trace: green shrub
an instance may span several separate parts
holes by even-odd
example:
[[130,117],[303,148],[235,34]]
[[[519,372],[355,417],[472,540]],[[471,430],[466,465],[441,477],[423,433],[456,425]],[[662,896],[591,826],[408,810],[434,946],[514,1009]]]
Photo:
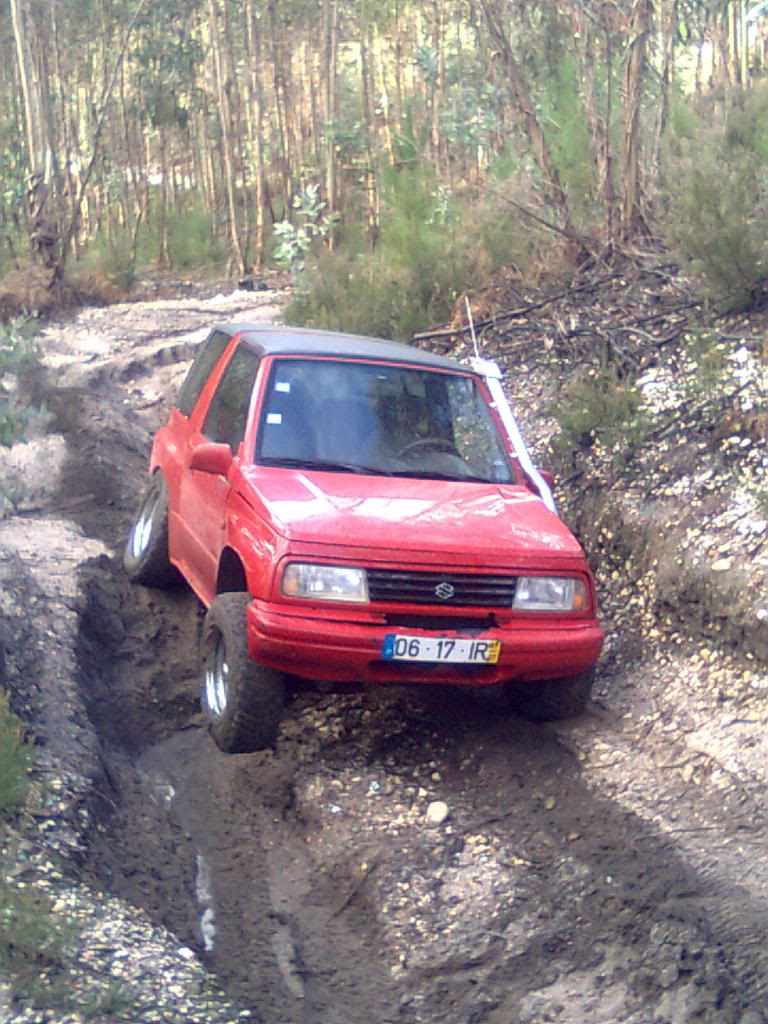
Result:
[[319,243],[328,238],[339,219],[339,214],[326,214],[326,202],[321,199],[319,185],[312,183],[303,187],[292,200],[293,219],[283,219],[275,224],[273,230],[276,241],[273,253],[274,261],[289,269],[297,287],[301,290],[301,278],[305,268],[306,260],[312,251],[319,249]]
[[37,888],[12,882],[7,882],[0,887],[0,962],[11,977],[14,990],[23,991],[34,999],[46,987],[45,979],[39,977],[47,968],[60,968],[76,941],[77,930],[70,920],[54,912],[50,896]]
[[23,801],[27,786],[27,773],[30,761],[30,747],[24,742],[22,726],[19,720],[10,710],[7,695],[0,691],[0,817],[10,817],[19,807]]
[[88,965],[77,960],[77,949],[82,926],[69,915],[56,909],[53,895],[27,884],[7,880],[0,884],[0,966],[13,998],[25,1007],[76,1014],[86,1020],[120,1013],[130,1002],[130,990],[124,982],[96,971],[89,972]]
[[564,55],[559,62],[555,74],[546,79],[546,90],[543,104],[544,124],[553,159],[572,206],[576,208],[582,208],[591,195],[595,184],[586,114],[581,96],[577,63],[574,55]]
[[39,366],[39,354],[37,346],[30,333],[27,321],[20,320],[8,325],[0,325],[0,444],[8,446],[23,438],[28,422],[35,417],[39,417],[42,410],[38,407],[29,405],[23,398],[19,390],[19,380]]
[[176,211],[170,214],[168,221],[168,239],[170,259],[172,267],[183,269],[194,269],[208,267],[227,260],[227,248],[215,235],[211,219],[205,212],[200,203],[195,203],[189,209]]
[[768,237],[765,226],[768,215],[768,178],[765,172],[768,159],[768,86],[756,90],[745,99],[742,106],[732,111],[723,130],[701,123],[697,132],[691,137],[689,124],[682,136],[671,135],[667,142],[666,179],[670,183],[666,213],[661,217],[663,230],[669,244],[705,283],[712,300],[721,311],[745,309],[760,305],[768,296]]
[[109,232],[103,228],[99,230],[93,240],[79,258],[76,265],[70,268],[69,272],[77,282],[78,276],[96,273],[102,274],[118,288],[125,292],[129,291],[136,279],[136,255],[132,233],[127,228],[117,223],[110,226]]
[[304,275],[297,299],[286,309],[289,322],[409,341],[413,334],[450,319],[454,303],[464,290],[488,279],[499,267],[522,260],[533,233],[526,227],[520,228],[514,212],[500,200],[482,201],[472,197],[451,197],[421,170],[403,169],[386,173],[380,234],[372,252],[350,229],[332,254],[322,250]]
[[551,410],[559,423],[560,433],[554,444],[560,453],[577,448],[588,448],[599,440],[605,448],[610,449],[618,456],[629,453],[641,436],[645,427],[645,420],[641,410],[642,396],[636,388],[618,378],[615,370],[610,368],[600,371],[590,371],[587,375],[575,378],[565,390],[560,400]]

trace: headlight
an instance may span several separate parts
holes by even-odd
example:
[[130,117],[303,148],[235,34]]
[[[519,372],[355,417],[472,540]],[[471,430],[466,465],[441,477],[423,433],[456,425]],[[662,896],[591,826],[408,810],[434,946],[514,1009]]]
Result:
[[576,578],[548,577],[532,577],[520,576],[517,581],[513,609],[523,611],[541,611],[560,612],[583,611],[587,609],[587,590],[583,581]]
[[290,563],[285,568],[282,579],[282,593],[288,597],[364,603],[369,601],[366,572],[359,568],[316,564]]

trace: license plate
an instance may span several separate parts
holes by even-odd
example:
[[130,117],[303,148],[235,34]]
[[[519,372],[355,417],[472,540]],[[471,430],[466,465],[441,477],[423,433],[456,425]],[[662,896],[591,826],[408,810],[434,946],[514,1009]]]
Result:
[[497,664],[500,654],[500,641],[465,638],[444,638],[389,634],[384,639],[382,653],[383,659],[416,662],[425,662],[475,664]]

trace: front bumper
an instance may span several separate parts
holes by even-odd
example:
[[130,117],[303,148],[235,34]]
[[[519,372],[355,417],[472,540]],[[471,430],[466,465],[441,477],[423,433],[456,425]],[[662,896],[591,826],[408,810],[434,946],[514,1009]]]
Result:
[[[312,680],[345,683],[438,683],[475,686],[562,677],[579,674],[595,665],[602,646],[603,632],[595,619],[551,623],[528,619],[480,631],[468,630],[401,628],[388,625],[312,618],[275,611],[273,607],[254,600],[247,609],[248,646],[251,657],[261,665]],[[495,665],[413,663],[385,660],[381,656],[385,636],[394,632],[446,638],[471,636],[475,639],[499,640],[501,645],[500,659]]]

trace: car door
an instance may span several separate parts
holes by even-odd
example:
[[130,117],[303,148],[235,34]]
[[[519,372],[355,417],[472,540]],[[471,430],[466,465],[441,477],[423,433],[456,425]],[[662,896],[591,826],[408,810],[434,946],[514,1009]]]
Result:
[[183,523],[186,542],[183,555],[185,575],[199,596],[207,603],[214,597],[219,557],[224,543],[226,510],[230,489],[229,479],[224,474],[191,468],[190,463],[195,447],[208,442],[228,445],[235,456],[238,452],[247,426],[259,364],[259,355],[245,344],[240,344],[233,353],[210,400],[200,430],[192,434],[185,459],[186,467],[182,475],[180,488],[179,515]]
[[214,389],[222,370],[222,357],[233,339],[232,333],[213,329],[201,345],[173,404],[167,421],[157,433],[153,445],[152,468],[158,468],[166,478],[168,490],[169,522],[169,550],[173,561],[184,560],[186,526],[179,514],[181,480],[185,471],[191,437],[199,430],[210,392]]

